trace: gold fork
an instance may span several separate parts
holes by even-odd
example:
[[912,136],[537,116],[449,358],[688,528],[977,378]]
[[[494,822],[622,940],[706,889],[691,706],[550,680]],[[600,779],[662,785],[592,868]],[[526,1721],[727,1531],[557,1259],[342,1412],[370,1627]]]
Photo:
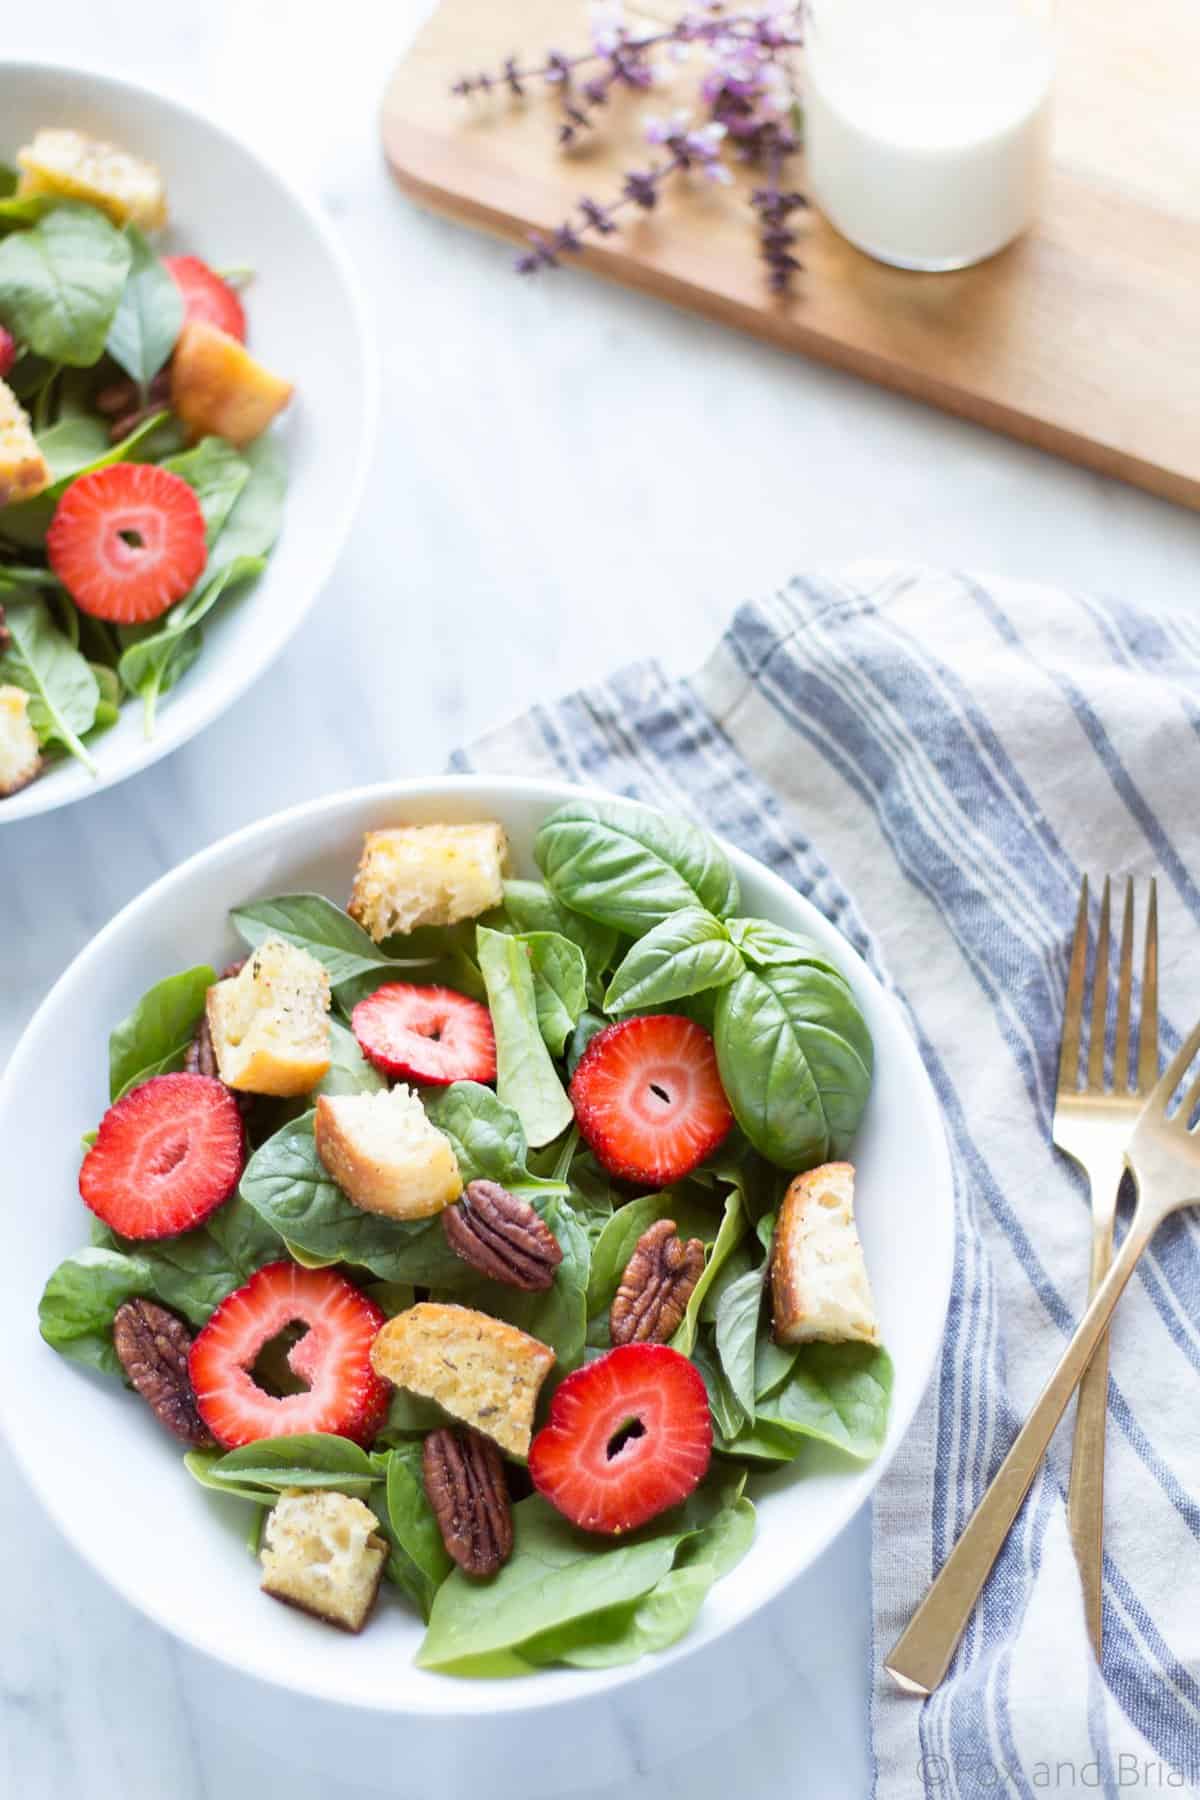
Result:
[[[1136,1117],[1158,1075],[1157,932],[1156,883],[1150,880],[1145,928],[1137,1060],[1130,1086],[1134,904],[1134,880],[1126,881],[1120,944],[1111,1084],[1105,1084],[1105,1059],[1109,982],[1111,880],[1105,877],[1099,917],[1083,1088],[1080,1084],[1084,998],[1089,931],[1088,880],[1083,878],[1069,969],[1053,1127],[1053,1143],[1083,1169],[1091,1186],[1092,1238],[1089,1297],[1095,1294],[1111,1263],[1117,1195],[1124,1168],[1124,1152]],[[1068,1521],[1082,1582],[1087,1626],[1098,1659],[1102,1648],[1103,1499],[1108,1376],[1108,1337],[1104,1336],[1080,1384],[1074,1427],[1068,1498]]]
[[1124,1154],[1139,1197],[1128,1228],[1114,1259],[1057,1366],[953,1551],[884,1664],[906,1692],[930,1694],[944,1676],[969,1614],[1000,1551],[1069,1400],[1104,1335],[1114,1307],[1158,1226],[1173,1212],[1200,1201],[1200,1128],[1189,1124],[1200,1103],[1200,1074],[1193,1079],[1177,1109],[1167,1110],[1200,1047],[1200,1029],[1197,1025],[1149,1096],[1136,1121]]

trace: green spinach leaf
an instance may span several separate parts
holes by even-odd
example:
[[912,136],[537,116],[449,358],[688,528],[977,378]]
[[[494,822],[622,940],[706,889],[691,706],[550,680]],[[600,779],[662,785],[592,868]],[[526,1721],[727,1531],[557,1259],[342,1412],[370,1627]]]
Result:
[[574,942],[585,956],[589,997],[598,1004],[603,990],[603,978],[616,952],[617,932],[611,927],[600,924],[561,904],[543,883],[520,880],[504,882],[504,905],[498,914],[486,916],[481,922],[502,929],[498,921],[506,918],[518,933],[553,932]]
[[363,1054],[353,1033],[334,1018],[329,1023],[331,1063],[329,1069],[313,1090],[313,1094],[341,1095],[379,1092],[387,1088],[387,1081]]
[[261,1440],[218,1456],[206,1468],[207,1485],[239,1492],[248,1489],[261,1490],[261,1497],[268,1500],[288,1487],[331,1489],[362,1498],[385,1477],[367,1452],[350,1440],[331,1433],[306,1433]]
[[129,273],[107,332],[106,347],[109,354],[143,391],[169,358],[184,323],[183,297],[165,266],[136,226],[131,223],[124,228],[129,250]]
[[194,489],[205,520],[207,543],[210,551],[223,530],[234,506],[250,478],[250,466],[242,455],[223,439],[210,436],[202,439],[193,448],[163,460],[160,466],[184,480]]
[[605,1010],[611,1013],[637,1012],[723,986],[743,970],[742,958],[721,921],[708,912],[692,907],[679,911],[657,925],[633,945],[617,969],[605,995]]
[[425,1491],[422,1470],[422,1444],[408,1443],[394,1448],[386,1454],[386,1507],[390,1534],[423,1578],[423,1590],[419,1601],[424,1619],[428,1620],[434,1597],[453,1566]]
[[535,857],[553,894],[566,906],[597,921],[638,937],[680,909],[698,907],[721,918],[737,910],[738,882],[719,844],[688,821],[670,818],[633,802],[578,800],[561,806],[542,824],[535,841]]
[[529,1144],[536,1148],[556,1138],[573,1123],[573,1108],[553,1065],[540,1030],[532,974],[527,953],[520,941],[482,926],[477,929],[478,962],[485,983],[496,1040],[497,1064],[497,1094],[517,1113]]
[[694,1346],[702,1307],[709,1290],[727,1261],[748,1229],[748,1223],[739,1191],[735,1189],[727,1195],[720,1227],[713,1243],[703,1272],[689,1299],[683,1320],[671,1340],[671,1346],[685,1355],[690,1355]]
[[217,980],[215,971],[205,964],[158,981],[144,994],[131,1014],[114,1028],[109,1039],[109,1072],[110,1100],[117,1101],[131,1089],[152,1076],[182,1068],[186,1050],[203,1015],[208,987]]
[[756,1344],[763,1291],[762,1271],[756,1269],[748,1272],[726,1287],[717,1308],[715,1324],[715,1342],[722,1369],[733,1393],[746,1417],[754,1415],[756,1391]]
[[440,1287],[457,1287],[472,1273],[448,1247],[438,1218],[408,1222],[368,1213],[353,1205],[325,1170],[316,1152],[311,1112],[288,1123],[254,1153],[242,1177],[240,1196],[281,1237],[324,1263],[343,1262],[362,1266],[385,1281]]
[[513,1193],[530,1199],[538,1194],[570,1194],[568,1181],[531,1175],[528,1168],[528,1144],[519,1115],[490,1089],[474,1082],[458,1082],[423,1097],[427,1117],[451,1142],[465,1184],[480,1177],[497,1182]]
[[71,366],[90,366],[99,359],[119,304],[131,261],[131,244],[96,208],[66,201],[56,206],[28,230],[14,233],[0,242],[0,315],[19,341],[46,359]]
[[86,659],[54,625],[44,602],[36,598],[6,605],[6,625],[12,642],[0,659],[0,684],[9,683],[24,689],[30,696],[28,716],[41,745],[62,744],[95,775],[96,767],[80,739],[94,722],[100,697],[97,679]]
[[323,964],[334,987],[360,974],[391,970],[395,979],[404,980],[411,963],[397,961],[385,955],[365,931],[349,915],[319,894],[296,894],[273,897],[236,908],[230,914],[232,925],[252,949],[269,937],[278,937],[305,950]]
[[570,939],[552,931],[517,934],[514,941],[525,946],[530,961],[538,1023],[545,1045],[553,1057],[560,1058],[586,1004],[586,965],[583,953]]
[[884,1349],[864,1344],[813,1344],[802,1347],[783,1386],[756,1404],[755,1425],[799,1437],[815,1437],[862,1461],[876,1456],[885,1439],[893,1376],[891,1361]]
[[66,1258],[49,1277],[39,1303],[39,1330],[44,1340],[62,1355],[110,1375],[124,1375],[112,1344],[111,1327],[116,1310],[128,1299],[153,1295],[153,1274],[147,1259],[100,1247],[87,1247]]

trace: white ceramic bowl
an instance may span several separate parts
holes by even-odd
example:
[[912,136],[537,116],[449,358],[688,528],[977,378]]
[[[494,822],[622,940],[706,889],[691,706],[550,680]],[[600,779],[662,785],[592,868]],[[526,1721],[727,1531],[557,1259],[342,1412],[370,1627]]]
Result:
[[146,741],[138,704],[126,704],[118,724],[95,743],[96,778],[75,760],[64,759],[18,794],[0,801],[0,824],[30,817],[97,792],[154,762],[201,730],[260,677],[300,625],[330,572],[350,529],[373,448],[378,385],[372,341],[354,274],[334,234],[311,204],[227,131],[177,102],[120,79],[46,63],[0,60],[0,162],[9,161],[40,125],[69,125],[116,142],[160,166],[167,182],[171,224],[161,243],[165,251],[196,253],[219,268],[248,265],[256,272],[245,297],[251,351],[297,385],[292,405],[276,427],[289,461],[284,525],[267,570],[254,587],[219,608],[206,625],[203,653],[159,708],[156,734]]
[[860,1227],[896,1382],[883,1455],[866,1468],[813,1444],[789,1473],[755,1481],[760,1530],[747,1558],[711,1592],[694,1630],[666,1656],[602,1673],[553,1670],[517,1681],[464,1681],[413,1668],[419,1622],[402,1604],[386,1604],[360,1638],[345,1638],[258,1595],[240,1507],[197,1486],[182,1469],[179,1452],[142,1406],[116,1383],[60,1359],[37,1335],[36,1306],[44,1281],[59,1260],[87,1240],[88,1218],[77,1195],[80,1133],[97,1122],[106,1104],[107,1033],[152,982],[197,960],[221,966],[237,949],[225,913],[245,899],[310,888],[344,898],[366,829],[404,822],[498,818],[510,834],[519,870],[530,873],[532,836],[547,811],[579,791],[565,784],[511,778],[445,777],[383,785],[321,799],[242,830],[183,864],[120,913],[69,967],[33,1019],[0,1086],[0,1131],[10,1215],[5,1242],[5,1305],[0,1311],[0,1425],[44,1506],[81,1554],[130,1601],[181,1638],[226,1662],[301,1693],[400,1713],[449,1716],[529,1711],[613,1689],[666,1660],[692,1655],[780,1590],[811,1563],[867,1498],[911,1421],[937,1356],[949,1290],[953,1245],[951,1174],[942,1123],[931,1086],[901,1013],[860,960],[813,907],[760,865],[728,846],[748,912],[809,933],[824,944],[849,978],[876,1041],[876,1080],[856,1146]]

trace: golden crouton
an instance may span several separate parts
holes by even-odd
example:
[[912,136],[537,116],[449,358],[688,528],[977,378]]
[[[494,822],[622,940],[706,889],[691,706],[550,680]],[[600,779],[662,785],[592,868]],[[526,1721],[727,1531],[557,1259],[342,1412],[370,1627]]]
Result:
[[170,364],[170,405],[192,440],[216,434],[241,449],[261,435],[288,403],[293,393],[292,384],[273,374],[254,358],[237,339],[204,320],[191,320],[183,327]]
[[797,1176],[787,1190],[776,1224],[771,1264],[771,1277],[775,1339],[784,1344],[857,1341],[877,1345],[879,1332],[865,1263],[854,1220],[854,1170],[851,1164],[834,1162]]
[[0,687],[0,798],[13,794],[36,776],[42,767],[39,740],[28,718],[29,694],[20,688],[7,685]]
[[448,1413],[492,1439],[502,1449],[519,1458],[528,1454],[538,1393],[556,1358],[550,1348],[517,1328],[470,1308],[452,1304],[421,1302],[392,1319],[381,1329],[372,1346],[371,1359],[377,1373],[397,1386],[437,1402]]
[[263,1570],[262,1591],[342,1629],[356,1633],[361,1630],[375,1602],[387,1557],[387,1545],[379,1533],[376,1515],[360,1500],[332,1490],[308,1490],[286,1488],[268,1515],[260,1555]]
[[227,1086],[246,1092],[286,1097],[306,1094],[327,1073],[331,1062],[328,1014],[331,999],[329,976],[323,965],[306,951],[277,938],[268,938],[251,953],[240,973],[217,983],[208,990],[206,1012],[220,1076]]
[[367,833],[348,909],[377,942],[422,925],[445,925],[476,917],[501,903],[503,896],[502,869],[508,845],[501,825],[487,822],[478,824],[409,826]]
[[0,379],[0,506],[28,499],[43,491],[52,481],[51,471],[37,443],[28,417],[15,395],[4,381]]
[[164,182],[156,167],[115,146],[69,129],[44,129],[37,132],[32,143],[16,152],[20,170],[19,195],[47,195],[91,203],[121,227],[130,222],[149,232],[162,227],[168,218]]
[[435,1215],[461,1195],[463,1183],[451,1141],[428,1120],[418,1094],[400,1084],[389,1091],[318,1097],[315,1122],[315,1143],[320,1160],[351,1201],[363,1210],[399,1219],[421,1219]]

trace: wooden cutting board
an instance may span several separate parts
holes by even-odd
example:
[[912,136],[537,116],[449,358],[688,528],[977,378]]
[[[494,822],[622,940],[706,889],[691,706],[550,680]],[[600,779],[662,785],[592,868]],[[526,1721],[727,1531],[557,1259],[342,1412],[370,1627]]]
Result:
[[[755,178],[747,173],[728,189],[673,183],[658,213],[640,216],[578,260],[594,272],[853,372],[1194,508],[1200,508],[1200,117],[1194,95],[1200,60],[1200,6],[1188,0],[1060,0],[1063,42],[1054,167],[1039,223],[1027,238],[974,270],[923,276],[887,269],[855,251],[816,215],[808,215],[802,252],[806,267],[789,298],[772,299],[762,278],[744,191]],[[685,101],[695,71],[679,70],[677,91],[617,99],[589,147],[564,155],[555,148],[556,103],[540,94],[520,102],[503,93],[457,101],[447,90],[458,75],[498,66],[512,50],[536,61],[549,44],[568,50],[587,41],[583,0],[444,0],[394,74],[384,99],[382,129],[386,155],[399,184],[421,203],[465,223],[516,239],[560,224],[583,192],[602,199],[617,190],[623,168],[646,163],[641,118]],[[570,306],[569,273],[551,273],[561,306]],[[661,15],[661,0],[649,0],[641,16]]]

